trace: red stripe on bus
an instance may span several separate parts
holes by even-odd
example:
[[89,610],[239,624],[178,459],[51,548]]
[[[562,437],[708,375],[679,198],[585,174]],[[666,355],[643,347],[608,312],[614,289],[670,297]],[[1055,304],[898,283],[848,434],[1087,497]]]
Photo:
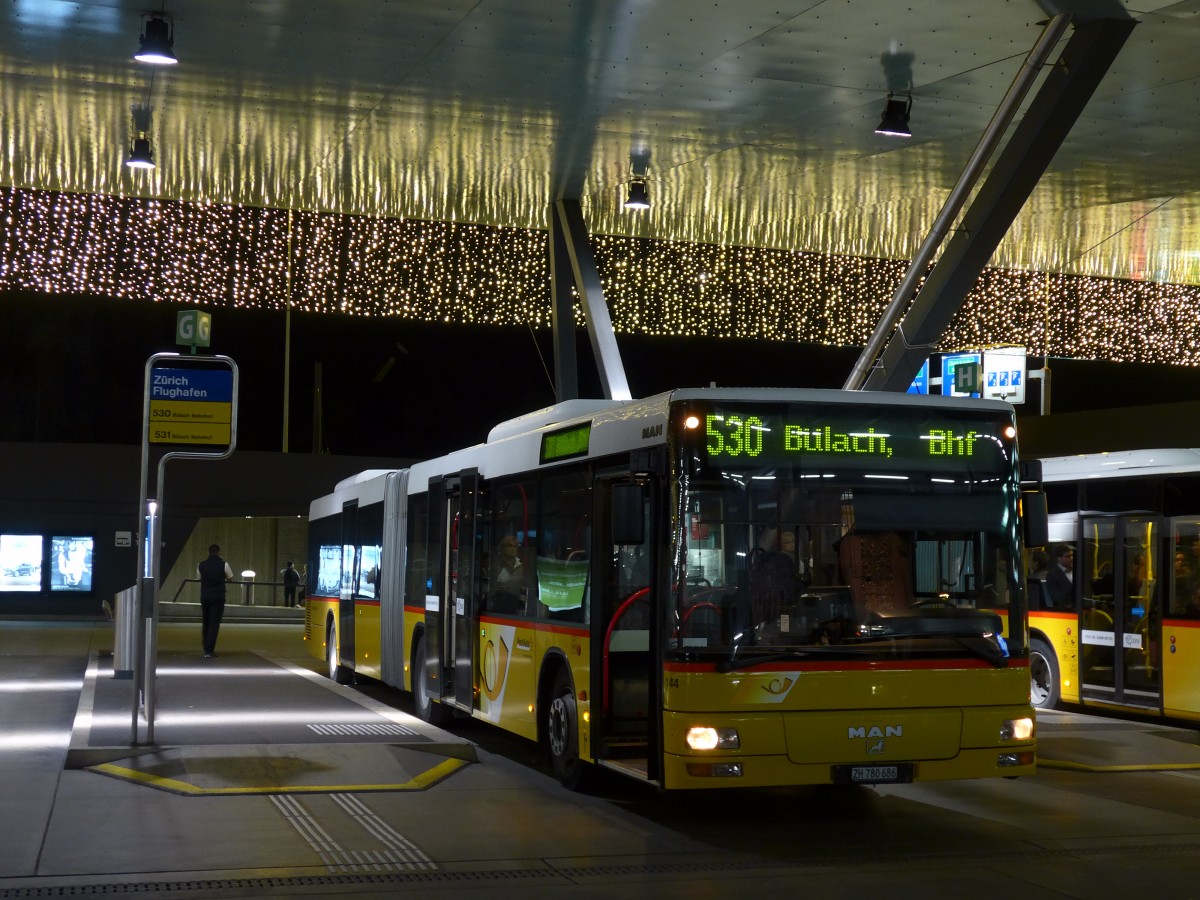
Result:
[[[983,660],[973,660],[967,659],[950,661],[929,659],[925,660],[891,661],[863,661],[851,660],[812,662],[784,661],[755,665],[752,660],[748,660],[745,668],[736,668],[731,671],[739,672],[776,671],[872,671],[888,670],[901,671],[917,669],[926,670],[953,670],[994,668],[991,664]],[[717,672],[716,663],[676,663],[668,662],[664,664],[664,671],[690,674]],[[1009,667],[1018,668],[1028,666],[1028,659],[1009,659]]]

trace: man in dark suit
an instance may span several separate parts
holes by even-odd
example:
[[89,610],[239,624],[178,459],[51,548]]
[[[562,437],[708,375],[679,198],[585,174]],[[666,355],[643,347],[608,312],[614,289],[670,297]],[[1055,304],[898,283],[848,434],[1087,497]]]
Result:
[[202,612],[202,639],[204,658],[212,658],[216,656],[215,649],[219,630],[225,606],[226,583],[233,580],[233,573],[228,563],[220,557],[220,547],[216,544],[212,544],[209,549],[209,556],[198,564],[197,571],[200,584],[200,593]]
[[1048,573],[1046,583],[1052,607],[1058,609],[1068,609],[1073,607],[1074,601],[1073,568],[1074,562],[1074,550],[1070,545],[1061,544],[1056,549],[1055,560]]

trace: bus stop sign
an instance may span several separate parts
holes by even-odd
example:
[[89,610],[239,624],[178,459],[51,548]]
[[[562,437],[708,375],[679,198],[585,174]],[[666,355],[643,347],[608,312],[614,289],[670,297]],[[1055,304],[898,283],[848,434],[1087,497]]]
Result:
[[211,314],[198,310],[192,310],[177,313],[176,344],[193,348],[193,353],[196,347],[209,347],[211,343]]

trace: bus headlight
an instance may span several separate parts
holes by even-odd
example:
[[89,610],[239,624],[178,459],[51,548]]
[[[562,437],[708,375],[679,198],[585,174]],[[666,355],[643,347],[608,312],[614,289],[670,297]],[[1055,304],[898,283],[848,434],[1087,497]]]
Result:
[[732,728],[715,728],[707,726],[693,726],[687,731],[686,740],[688,747],[692,750],[704,751],[718,749],[727,750],[739,748],[740,742],[737,730]]
[[1025,717],[1011,720],[1007,720],[1002,723],[999,736],[1002,741],[1022,740],[1028,740],[1034,736],[1034,723],[1032,718]]

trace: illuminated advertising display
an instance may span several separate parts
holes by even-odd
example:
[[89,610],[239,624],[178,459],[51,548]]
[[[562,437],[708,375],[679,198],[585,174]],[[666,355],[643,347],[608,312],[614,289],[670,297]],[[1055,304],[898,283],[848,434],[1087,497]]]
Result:
[[92,558],[94,539],[89,536],[60,536],[56,535],[51,537],[51,576],[50,587],[51,591],[86,592],[92,590]]
[[586,560],[560,560],[544,557],[537,557],[538,600],[551,610],[558,611],[578,608],[583,604],[588,580],[589,564]]
[[319,552],[316,591],[319,596],[338,596],[341,587],[342,571],[342,549],[341,544],[335,545],[320,545]]
[[40,592],[42,583],[42,566],[44,538],[41,534],[0,534],[0,591],[29,592]]

